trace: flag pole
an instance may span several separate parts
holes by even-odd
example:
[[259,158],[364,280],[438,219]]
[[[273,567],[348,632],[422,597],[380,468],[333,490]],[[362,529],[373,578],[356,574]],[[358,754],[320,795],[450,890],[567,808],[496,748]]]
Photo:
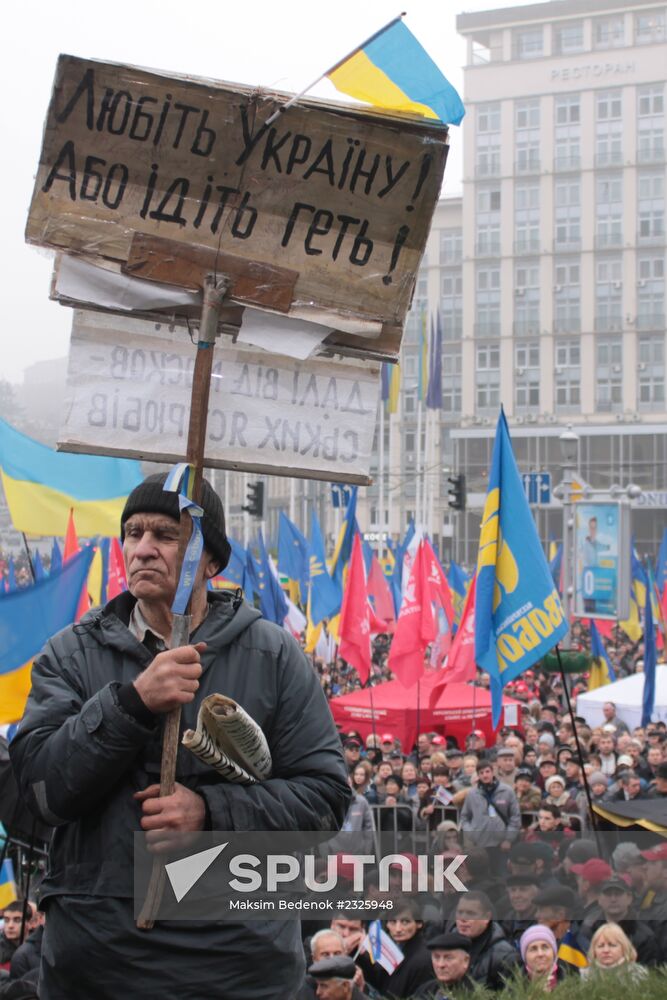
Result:
[[278,107],[274,113],[267,119],[261,128],[267,128],[281,115],[303,97],[323,79],[333,72],[359,51],[363,49],[397,22],[401,21],[407,12],[403,12],[383,26],[354,48],[351,51],[322,73],[306,87],[301,91],[288,100],[285,104]]
[[422,477],[421,473],[422,467],[421,439],[422,421],[422,403],[419,397],[418,402],[417,424],[416,459],[415,465],[416,472],[415,520],[417,529],[423,527],[421,514],[422,500],[421,494],[422,490]]
[[592,797],[587,775],[585,770],[582,750],[565,675],[564,669],[561,657],[559,645],[557,644],[555,648],[568,711],[575,739],[579,763],[581,767],[582,778],[590,814],[592,827],[595,835],[599,856],[602,857],[597,818],[593,808]]
[[384,557],[384,529],[385,523],[384,510],[385,470],[384,466],[385,460],[384,437],[384,417],[385,403],[381,398],[380,403],[379,434],[379,466],[378,489],[378,514],[379,528],[378,551],[381,564]]

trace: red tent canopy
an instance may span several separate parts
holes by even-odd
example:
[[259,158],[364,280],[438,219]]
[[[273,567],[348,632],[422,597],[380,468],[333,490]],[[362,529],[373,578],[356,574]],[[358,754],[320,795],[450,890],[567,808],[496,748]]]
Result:
[[[466,738],[473,728],[482,730],[486,734],[487,746],[494,742],[491,720],[491,696],[489,690],[463,683],[453,683],[444,688],[434,708],[429,707],[431,688],[441,675],[438,670],[424,675],[421,681],[407,689],[397,680],[389,681],[371,689],[365,688],[331,699],[329,703],[335,721],[344,731],[357,730],[365,739],[373,730],[373,717],[375,721],[375,731],[380,735],[387,731],[401,741],[401,745],[406,753],[414,745],[418,732],[431,731],[455,737],[460,747],[464,747]],[[519,706],[520,702],[504,695],[503,700],[504,710],[508,705]],[[517,706],[517,722],[522,720]]]

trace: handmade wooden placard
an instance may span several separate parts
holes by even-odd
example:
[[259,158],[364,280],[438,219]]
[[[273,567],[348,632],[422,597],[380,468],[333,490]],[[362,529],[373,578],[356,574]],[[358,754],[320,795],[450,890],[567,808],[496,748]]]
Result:
[[395,355],[442,181],[447,151],[446,127],[329,102],[303,101],[289,109],[267,128],[263,124],[285,98],[236,85],[171,75],[64,55],[59,57],[26,232],[28,242],[119,263],[132,274],[186,287],[200,287],[202,273],[213,270],[231,275],[230,299],[325,323],[373,350],[374,339]]

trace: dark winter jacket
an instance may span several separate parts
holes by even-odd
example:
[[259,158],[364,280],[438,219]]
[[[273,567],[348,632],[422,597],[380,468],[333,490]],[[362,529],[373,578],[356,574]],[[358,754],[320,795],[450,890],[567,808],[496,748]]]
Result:
[[507,939],[498,923],[491,921],[485,931],[473,940],[471,951],[471,961],[468,974],[474,981],[495,991],[503,989],[505,984],[505,979],[512,971],[514,967],[519,961],[519,955],[514,947]]
[[[632,919],[624,919],[617,922],[636,949],[638,963],[649,966],[657,964],[659,960],[658,951],[658,943],[650,925],[640,920]],[[591,935],[606,922],[604,918],[592,925]]]
[[425,943],[423,931],[418,931],[416,935],[408,941],[399,945],[405,958],[390,976],[378,963],[372,964],[367,954],[360,956],[358,962],[368,983],[384,996],[399,999],[412,997],[422,985],[433,977],[433,969],[430,952]]
[[[44,948],[45,963],[54,955],[55,971],[70,942],[62,921],[93,936],[97,926],[82,915],[90,909],[101,926],[106,908],[110,919],[123,922],[123,933],[116,946],[129,962],[133,960],[132,941],[141,949],[130,906],[133,893],[133,832],[140,829],[141,807],[132,794],[159,781],[163,717],[141,721],[119,703],[120,686],[130,684],[153,657],[127,628],[134,598],[126,592],[54,637],[35,661],[27,709],[10,751],[21,792],[37,817],[56,827],[42,890],[48,914]],[[270,623],[233,592],[209,593],[209,612],[190,640],[208,643],[201,657],[203,672],[194,702],[183,706],[181,728],[194,728],[201,700],[216,691],[235,699],[263,729],[273,758],[273,777],[249,787],[224,782],[220,775],[179,745],[176,781],[203,796],[213,831],[339,829],[350,799],[339,739],[318,679],[293,638],[286,631]],[[211,955],[211,983],[220,988],[226,977],[214,971],[229,950],[248,967],[236,990],[225,989],[225,1000],[270,997],[269,988],[287,994],[299,984],[304,964],[297,922],[253,922],[241,926],[225,921],[206,926],[216,944],[205,952]],[[165,954],[160,957],[158,924],[150,936],[160,974],[151,986],[154,994],[191,996],[180,984],[175,964],[168,961],[179,939],[173,928],[164,928]],[[109,965],[122,965],[114,948],[107,948]],[[51,927],[51,902],[64,901],[53,907],[60,925]],[[124,1000],[141,996],[139,983],[136,992],[121,990]],[[207,982],[202,958],[199,989]],[[98,972],[98,985],[112,968]],[[194,929],[182,928],[182,939]],[[270,966],[272,974],[269,982],[264,971]],[[261,969],[253,960],[261,953]]]
[[10,973],[12,979],[21,979],[35,976],[39,969],[43,936],[45,927],[41,925],[36,928],[16,950],[11,960]]

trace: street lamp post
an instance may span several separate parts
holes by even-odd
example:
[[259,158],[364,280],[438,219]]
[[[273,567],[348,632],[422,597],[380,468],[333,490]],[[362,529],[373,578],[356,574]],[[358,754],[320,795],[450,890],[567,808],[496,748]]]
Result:
[[574,537],[573,498],[574,473],[578,462],[579,437],[573,429],[571,423],[559,437],[563,466],[562,493],[563,515],[563,598],[562,602],[568,631],[562,639],[564,649],[568,649],[571,645],[570,626],[574,594],[574,577],[576,569],[576,555],[574,547]]

